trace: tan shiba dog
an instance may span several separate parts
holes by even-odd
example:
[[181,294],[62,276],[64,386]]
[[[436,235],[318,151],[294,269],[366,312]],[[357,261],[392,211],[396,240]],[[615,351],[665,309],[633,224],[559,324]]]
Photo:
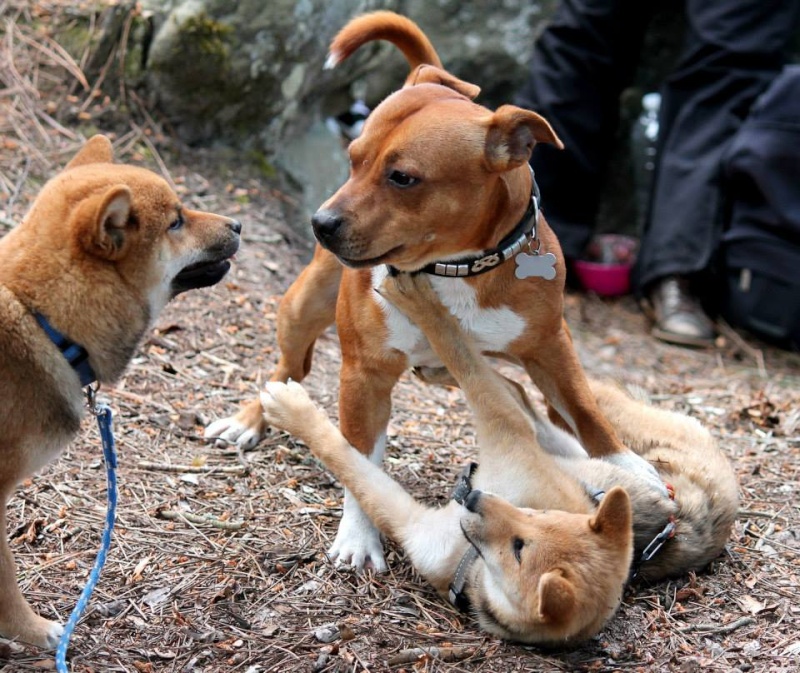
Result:
[[6,537],[6,502],[18,483],[56,457],[78,430],[84,411],[83,387],[93,381],[112,382],[120,376],[142,338],[166,303],[180,292],[217,283],[228,272],[231,257],[238,249],[241,224],[233,219],[183,208],[177,195],[160,176],[141,168],[113,164],[112,145],[103,135],[91,138],[61,173],[46,184],[22,223],[0,240],[0,500],[0,635],[45,647],[54,648],[63,630],[60,624],[38,616],[23,597],[16,582],[14,562]]
[[[553,409],[592,455],[637,471],[657,489],[663,487],[652,467],[623,445],[593,397],[563,318],[564,263],[557,239],[539,210],[539,197],[528,161],[538,141],[561,145],[549,124],[534,112],[507,105],[494,112],[472,101],[479,89],[446,73],[426,36],[410,20],[386,11],[364,15],[348,23],[332,42],[330,64],[340,62],[369,40],[389,40],[403,51],[412,69],[403,88],[386,98],[367,118],[362,134],[350,144],[351,173],[348,180],[311,219],[319,245],[313,259],[285,295],[278,314],[278,341],[282,355],[271,380],[301,380],[309,373],[315,340],[335,319],[342,352],[339,408],[341,429],[352,445],[379,465],[383,456],[393,385],[408,367],[437,365],[437,358],[414,323],[373,291],[391,270],[429,273],[437,293],[483,352],[500,355],[524,367]],[[341,564],[386,569],[379,534],[349,492],[345,491],[344,515],[329,555]],[[267,429],[257,398],[232,417],[215,421],[205,434],[245,447],[256,443]]]
[[[450,311],[441,304],[425,276],[402,275],[385,281],[380,293],[419,326],[465,395],[476,418],[480,463],[462,497],[440,509],[425,507],[347,442],[324,412],[315,407],[299,383],[269,382],[261,396],[266,421],[301,438],[354,496],[379,529],[402,545],[417,570],[456,605],[473,613],[486,631],[512,640],[551,644],[572,644],[597,633],[617,609],[632,565],[641,577],[653,580],[703,567],[718,555],[728,539],[738,504],[737,484],[731,467],[706,430],[693,419],[636,402],[616,388],[596,382],[590,384],[599,406],[627,446],[656,467],[674,491],[674,500],[664,498],[632,472],[603,460],[591,459],[575,439],[553,425],[531,407],[520,387],[495,373]],[[423,378],[447,381],[447,371],[424,370]],[[664,546],[648,559],[653,549],[658,543]]]

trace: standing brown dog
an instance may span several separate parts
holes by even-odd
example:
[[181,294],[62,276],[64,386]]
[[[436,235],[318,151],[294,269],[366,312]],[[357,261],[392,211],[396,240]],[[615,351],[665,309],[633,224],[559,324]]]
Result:
[[[342,351],[339,412],[341,429],[350,443],[378,464],[382,460],[393,386],[407,367],[435,365],[439,361],[419,329],[375,292],[391,268],[401,271],[430,273],[435,292],[484,352],[500,355],[522,365],[545,396],[559,422],[573,431],[591,455],[633,468],[658,489],[663,487],[651,465],[623,446],[592,395],[563,318],[564,264],[557,239],[539,212],[537,192],[528,161],[537,141],[562,145],[547,122],[536,113],[508,105],[494,112],[472,102],[479,89],[445,72],[431,43],[412,21],[383,10],[352,20],[332,42],[329,65],[338,64],[366,42],[383,39],[401,48],[412,69],[403,89],[389,96],[368,117],[361,136],[350,144],[351,177],[313,216],[314,231],[319,243],[313,260],[287,292],[277,317],[281,358],[272,380],[302,380],[309,372],[315,339],[336,319]],[[329,555],[357,567],[386,568],[378,532],[346,489],[343,519]],[[205,434],[245,446],[257,442],[267,428],[258,398],[233,417],[212,423]]]
[[23,597],[16,582],[13,558],[6,537],[6,502],[17,483],[55,458],[78,430],[84,411],[83,387],[93,381],[112,382],[121,375],[141,339],[166,303],[180,292],[217,283],[228,272],[231,257],[238,248],[241,225],[233,219],[183,208],[177,195],[162,178],[145,169],[114,164],[111,142],[101,135],[91,138],[61,173],[46,184],[22,223],[0,240],[0,438],[0,635],[49,648],[55,647],[62,632],[61,625],[38,616]]

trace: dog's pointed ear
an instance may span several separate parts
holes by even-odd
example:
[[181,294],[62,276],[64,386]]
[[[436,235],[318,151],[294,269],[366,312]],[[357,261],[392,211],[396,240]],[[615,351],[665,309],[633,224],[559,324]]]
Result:
[[112,163],[114,158],[112,145],[110,141],[106,136],[98,134],[89,139],[67,165],[65,169],[66,170],[80,166],[96,163]]
[[632,533],[632,515],[630,499],[626,491],[622,487],[616,486],[605,494],[594,516],[589,521],[590,529],[597,533],[614,536],[625,537],[630,537]]
[[550,571],[543,574],[539,580],[538,591],[539,600],[538,611],[541,618],[544,622],[559,623],[568,622],[575,611],[576,603],[576,595],[573,585],[558,571]]
[[492,171],[501,172],[513,169],[529,161],[533,148],[537,142],[547,142],[563,150],[563,144],[547,121],[535,112],[510,105],[503,105],[490,118],[486,141],[485,154],[488,167]]
[[127,230],[130,222],[132,195],[130,189],[123,185],[118,185],[107,190],[100,198],[95,211],[94,225],[91,242],[92,250],[101,257],[112,260],[118,259],[123,255],[128,234]]
[[421,84],[438,84],[450,88],[472,100],[477,97],[480,92],[480,87],[457,78],[441,68],[431,65],[423,64],[413,69],[405,81],[405,87],[415,86]]

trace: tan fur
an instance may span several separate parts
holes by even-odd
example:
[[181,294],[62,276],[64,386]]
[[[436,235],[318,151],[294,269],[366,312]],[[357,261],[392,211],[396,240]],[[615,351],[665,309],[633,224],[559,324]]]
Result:
[[[232,219],[180,207],[180,200],[161,177],[141,168],[113,164],[112,143],[102,135],[91,138],[62,172],[45,185],[23,222],[0,241],[0,428],[0,635],[45,647],[55,646],[62,627],[36,615],[22,596],[16,583],[13,559],[6,538],[6,502],[17,483],[54,459],[79,428],[84,406],[79,378],[33,317],[41,312],[54,328],[89,352],[89,362],[100,382],[111,382],[121,374],[140,340],[166,302],[179,291],[217,282],[228,269],[227,259],[238,249],[240,225]],[[187,268],[195,265],[195,271],[187,277]]]
[[[673,516],[678,531],[656,558],[641,566],[641,575],[652,580],[701,568],[718,555],[728,538],[739,500],[731,466],[699,423],[680,414],[654,409],[606,384],[591,382],[598,404],[629,447],[655,463],[661,475],[675,486],[675,502],[663,497],[633,473],[602,460],[592,459],[531,407],[520,388],[494,373],[455,318],[438,300],[424,276],[402,275],[383,284],[382,294],[419,325],[465,395],[475,415],[481,463],[472,481],[477,488],[467,497],[464,507],[452,502],[442,509],[425,508],[347,442],[322,411],[315,407],[299,384],[268,383],[261,397],[266,421],[299,436],[350,491],[382,532],[400,542],[418,571],[444,595],[470,543],[481,553],[468,574],[466,590],[479,624],[490,632],[509,639],[548,644],[574,644],[597,633],[618,607],[632,561]],[[586,489],[607,491],[597,508]]]
[[[330,48],[335,63],[372,39],[390,39],[407,55],[412,70],[404,88],[385,99],[367,119],[362,135],[348,147],[352,166],[350,178],[319,210],[314,220],[341,223],[324,236],[325,250],[318,245],[311,263],[290,288],[280,306],[277,325],[281,357],[272,381],[302,380],[309,371],[315,340],[335,319],[342,349],[339,406],[341,428],[348,440],[364,454],[379,457],[381,438],[391,414],[391,392],[402,371],[417,364],[412,354],[390,346],[391,318],[374,293],[374,273],[385,263],[403,271],[414,271],[433,261],[467,255],[496,246],[519,222],[530,203],[531,183],[528,160],[537,141],[562,145],[548,123],[534,112],[506,105],[494,112],[471,101],[477,90],[443,71],[430,43],[413,23],[388,11],[358,16],[344,28]],[[514,325],[523,324],[518,336],[500,347],[503,356],[523,366],[552,407],[552,413],[577,435],[589,454],[634,462],[644,477],[659,483],[653,470],[625,447],[597,406],[563,320],[564,261],[556,237],[540,215],[537,227],[541,250],[557,256],[556,279],[530,278],[518,281],[512,260],[485,274],[465,279],[439,279],[469,295],[473,311],[501,311]],[[356,566],[384,567],[376,532],[360,534],[353,531],[368,524],[352,513],[345,493],[345,517],[330,555]],[[205,434],[243,445],[255,443],[267,430],[257,398],[246,405],[238,415],[212,423]],[[389,178],[399,172],[420,181],[409,188],[400,188]]]

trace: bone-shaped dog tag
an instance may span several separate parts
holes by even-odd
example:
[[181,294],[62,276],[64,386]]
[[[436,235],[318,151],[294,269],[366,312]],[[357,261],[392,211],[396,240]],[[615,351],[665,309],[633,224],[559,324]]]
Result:
[[549,280],[555,279],[556,273],[555,265],[557,260],[555,255],[549,252],[544,254],[533,254],[522,252],[515,257],[516,265],[515,275],[517,279],[524,279],[534,277],[539,277]]

